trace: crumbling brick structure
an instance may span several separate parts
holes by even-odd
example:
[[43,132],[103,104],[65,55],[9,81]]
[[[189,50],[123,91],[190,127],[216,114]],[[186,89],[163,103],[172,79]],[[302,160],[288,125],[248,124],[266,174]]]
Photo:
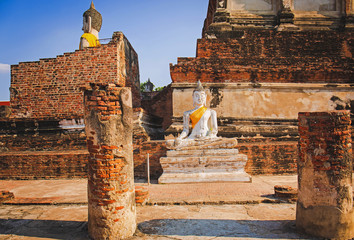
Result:
[[[233,38],[198,39],[196,58],[179,58],[177,65],[171,65],[171,76],[174,83],[194,83],[200,79],[204,83],[253,83],[255,88],[262,88],[262,83],[351,83],[353,79],[352,64],[353,45],[352,40],[354,33],[345,31],[303,31],[289,32],[261,29],[246,29],[236,31],[240,35]],[[214,85],[220,89],[221,86]]]
[[84,111],[82,87],[89,87],[91,83],[119,84],[121,86],[130,87],[132,92],[133,106],[140,107],[140,89],[138,56],[129,42],[121,32],[115,32],[110,42],[95,48],[87,48],[49,59],[41,59],[40,61],[20,63],[11,67],[10,116],[0,118],[0,178],[21,179],[58,178],[85,177],[87,173],[87,167],[88,153],[86,147],[86,136],[84,132]]
[[[319,0],[307,5],[305,0],[251,0],[210,0],[201,38],[197,42],[196,57],[178,59],[177,64],[170,64],[172,84],[153,100],[142,104],[143,108],[134,108],[134,145],[136,176],[146,176],[146,157],[149,152],[154,177],[162,173],[158,159],[166,150],[163,144],[157,141],[163,134],[155,129],[160,123],[166,131],[167,138],[176,137],[182,130],[182,113],[192,107],[192,93],[196,81],[200,80],[208,90],[208,103],[218,114],[219,135],[225,137],[239,137],[240,151],[248,155],[247,172],[253,174],[269,174],[296,173],[298,132],[297,121],[298,112],[339,110],[348,109],[353,110],[354,95],[353,86],[354,21],[353,0]],[[89,153],[85,152],[85,135],[83,131],[83,110],[79,106],[82,96],[78,88],[91,82],[96,83],[102,82],[119,84],[132,88],[134,107],[140,106],[137,55],[121,33],[116,33],[109,44],[94,49],[90,48],[61,56],[55,59],[46,59],[31,63],[22,63],[12,67],[11,118],[0,119],[0,179],[13,176],[17,178],[70,177],[82,176],[83,165]],[[75,158],[80,164],[76,167],[63,149],[78,152]],[[33,166],[27,164],[27,159],[35,159]],[[41,166],[42,171],[35,173],[36,165]],[[52,92],[52,88],[60,88],[59,93]],[[31,96],[35,91],[41,94]],[[36,153],[39,157],[34,156],[34,151],[41,151]],[[26,71],[33,75],[27,76]]]
[[83,119],[83,95],[79,87],[88,86],[89,83],[113,83],[132,88],[134,107],[140,107],[140,89],[138,57],[131,45],[122,33],[117,32],[113,34],[112,39],[108,44],[104,44],[100,47],[87,48],[59,56],[55,58],[45,59],[35,62],[25,62],[11,66],[11,93],[10,97],[11,109],[10,119],[16,120],[27,119],[48,120],[79,119]]
[[[161,124],[163,129],[167,129],[171,124],[172,122],[171,115],[172,117],[172,92],[171,85],[167,85],[163,90],[159,92],[151,99],[142,100],[141,105],[142,103],[142,107],[146,112],[146,113],[152,116],[155,116],[162,120]],[[145,94],[147,93],[142,93]]]
[[87,138],[87,145],[90,154],[88,168],[88,228],[89,234],[92,239],[124,239],[130,237],[134,234],[136,227],[136,218],[135,195],[133,167],[133,147],[132,143],[133,125],[133,112],[130,88],[123,88],[116,84],[91,84],[91,87],[85,90],[85,127]]
[[315,1],[310,4],[306,1],[280,0],[265,1],[261,0],[248,1],[244,0],[210,0],[206,19],[204,23],[202,38],[197,40],[196,57],[178,58],[177,64],[170,64],[172,96],[172,124],[167,131],[167,135],[176,136],[182,131],[182,116],[184,111],[192,107],[192,93],[198,79],[209,90],[208,97],[209,107],[217,112],[219,124],[219,135],[226,137],[240,137],[240,144],[250,147],[239,146],[249,153],[249,171],[256,173],[295,173],[297,141],[298,136],[297,123],[298,112],[316,111],[351,110],[354,100],[353,81],[354,77],[353,0],[342,0]]
[[354,219],[352,179],[352,173],[353,161],[352,157],[350,116],[349,111],[337,111],[333,112],[313,112],[299,113],[299,131],[300,135],[299,146],[298,177],[298,197],[296,217],[296,224],[297,228],[318,237],[329,239],[352,239],[354,236]]

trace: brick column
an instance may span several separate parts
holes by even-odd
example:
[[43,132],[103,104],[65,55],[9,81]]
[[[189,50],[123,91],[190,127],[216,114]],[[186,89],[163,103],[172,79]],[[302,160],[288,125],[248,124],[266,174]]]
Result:
[[88,229],[90,237],[95,240],[108,239],[123,239],[132,236],[136,229],[136,213],[133,169],[132,136],[132,101],[130,88],[119,87],[114,84],[105,85],[91,84],[91,88],[85,89],[85,121],[88,149],[90,154],[88,166]]
[[296,224],[298,229],[306,232],[312,235],[323,238],[350,239],[354,237],[352,179],[352,156],[350,124],[350,115],[349,111],[334,111],[332,112],[315,112],[299,113],[299,133],[300,137],[299,144],[298,177],[298,198],[296,214]]

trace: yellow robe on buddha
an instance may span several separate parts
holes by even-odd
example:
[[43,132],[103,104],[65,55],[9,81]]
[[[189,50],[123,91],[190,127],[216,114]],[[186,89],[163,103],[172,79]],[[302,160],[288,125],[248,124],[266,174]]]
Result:
[[96,37],[96,36],[90,33],[85,33],[80,37],[86,39],[88,41],[89,45],[89,47],[93,47],[100,46],[100,42],[99,41]]
[[190,117],[192,124],[192,128],[194,128],[196,124],[197,124],[204,114],[206,112],[207,108],[203,106],[199,108],[190,115]]

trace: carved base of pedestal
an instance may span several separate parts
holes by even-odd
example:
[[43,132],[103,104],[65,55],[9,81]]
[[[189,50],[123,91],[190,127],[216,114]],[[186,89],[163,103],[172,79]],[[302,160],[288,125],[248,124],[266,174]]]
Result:
[[239,154],[237,149],[200,149],[198,150],[172,150],[167,152],[167,157],[160,158],[160,162],[164,172],[157,182],[162,183],[186,183],[209,182],[252,182],[251,176],[243,171],[247,161],[247,156],[243,154]]

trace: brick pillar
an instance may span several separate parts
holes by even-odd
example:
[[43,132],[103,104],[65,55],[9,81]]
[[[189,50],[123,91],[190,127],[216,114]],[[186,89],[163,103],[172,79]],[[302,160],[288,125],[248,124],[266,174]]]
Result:
[[298,198],[296,214],[296,224],[298,229],[306,232],[312,235],[323,238],[350,239],[354,237],[352,180],[352,156],[350,124],[350,115],[349,111],[334,111],[332,112],[315,112],[299,113],[299,133],[300,137],[299,144],[298,177]]
[[90,154],[88,166],[88,229],[90,237],[95,240],[108,239],[123,239],[132,236],[136,229],[136,212],[133,167],[132,136],[132,105],[131,92],[129,88],[119,87],[114,84],[105,85],[91,84],[91,87],[85,90],[85,120],[88,150]]

